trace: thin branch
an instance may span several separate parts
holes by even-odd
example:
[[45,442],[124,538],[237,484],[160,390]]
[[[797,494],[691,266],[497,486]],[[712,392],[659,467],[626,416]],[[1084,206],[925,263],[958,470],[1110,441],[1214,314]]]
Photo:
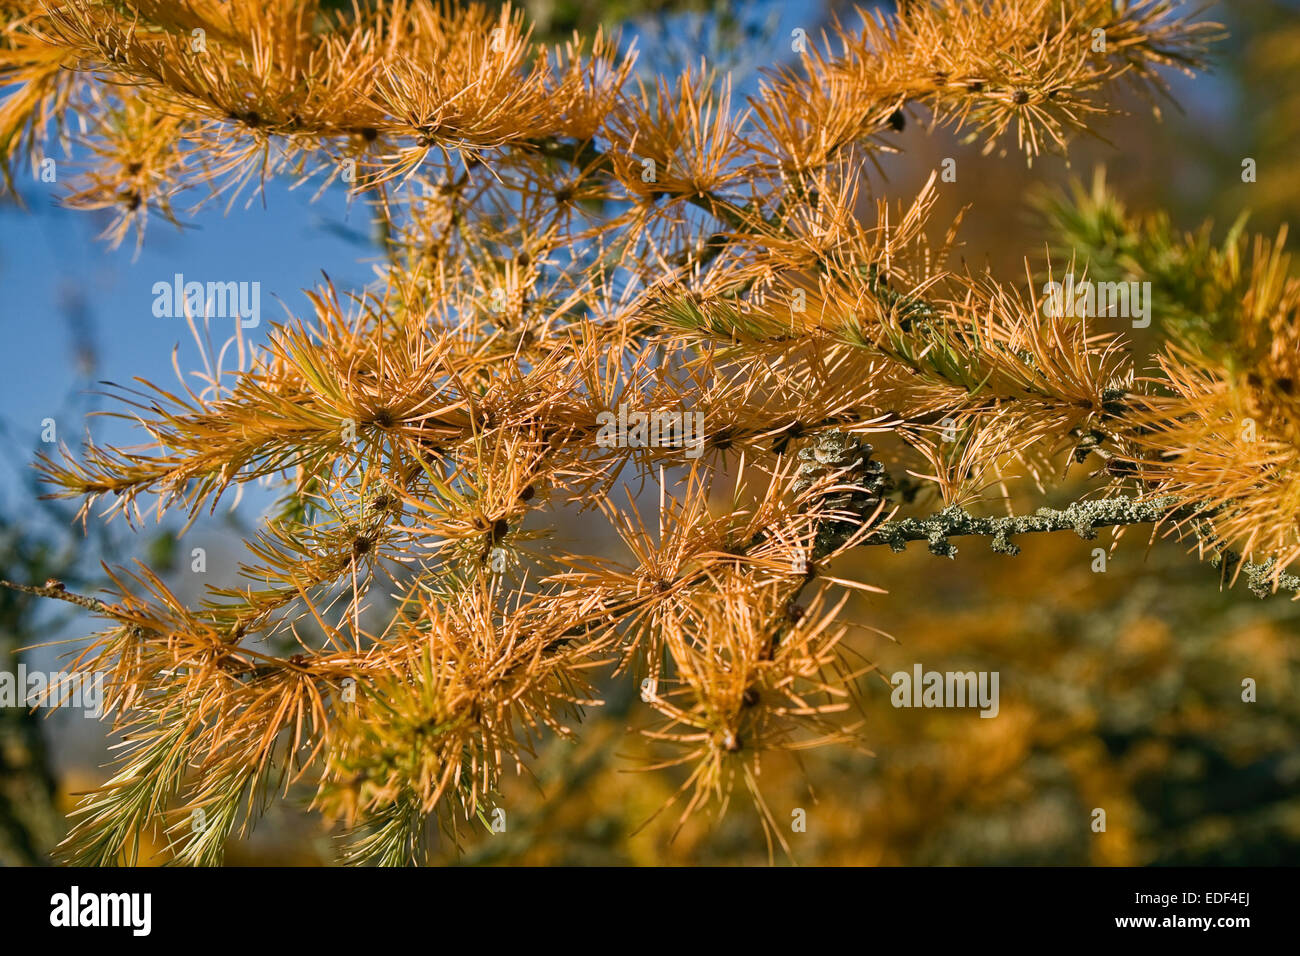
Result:
[[1114,498],[1074,502],[1064,509],[1041,508],[1030,515],[1016,515],[996,518],[971,516],[956,504],[926,518],[906,518],[882,523],[860,542],[863,546],[888,545],[894,552],[901,552],[909,541],[927,541],[932,554],[954,557],[958,549],[947,540],[952,537],[975,535],[992,538],[991,549],[998,553],[1013,555],[1019,553],[1019,547],[1010,540],[1013,535],[1071,530],[1086,540],[1096,538],[1098,529],[1148,523],[1156,523],[1173,518],[1190,517],[1200,512],[1186,506],[1180,507],[1175,497],[1144,500]]
[[[1076,502],[1063,509],[1041,508],[1032,514],[996,518],[974,517],[955,505],[924,518],[907,518],[881,523],[856,544],[863,546],[888,545],[893,552],[902,552],[910,541],[926,541],[932,554],[954,558],[958,549],[948,540],[953,537],[978,536],[991,538],[990,550],[1007,555],[1019,554],[1020,549],[1011,539],[1012,535],[1073,531],[1086,541],[1096,538],[1099,529],[1206,517],[1204,509],[1180,504],[1175,496],[1143,500],[1122,497]],[[1262,599],[1279,590],[1300,594],[1300,575],[1279,573],[1272,558],[1262,564],[1245,561],[1235,552],[1223,546],[1208,560],[1212,566],[1222,571],[1224,578],[1234,582],[1238,574],[1245,575],[1249,591]],[[826,530],[827,544],[846,542],[858,527],[850,522],[836,522]]]
[[21,585],[0,578],[0,587],[37,596],[61,600],[100,614],[110,614],[109,608],[104,602],[96,598],[68,591],[62,583],[54,579],[50,579],[42,586]]

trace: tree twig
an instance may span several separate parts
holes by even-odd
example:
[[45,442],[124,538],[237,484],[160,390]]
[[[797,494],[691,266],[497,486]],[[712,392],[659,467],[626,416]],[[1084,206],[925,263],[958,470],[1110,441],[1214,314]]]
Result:
[[[881,523],[856,544],[860,546],[888,546],[893,552],[902,552],[910,541],[926,541],[932,554],[954,558],[958,549],[948,540],[953,537],[976,536],[991,538],[990,550],[1014,556],[1020,549],[1011,539],[1013,535],[1073,531],[1085,540],[1092,540],[1102,528],[1185,520],[1205,516],[1205,510],[1182,504],[1174,496],[1151,499],[1115,498],[1075,502],[1063,509],[1041,508],[1032,514],[992,518],[972,516],[956,505],[924,518],[905,518]],[[1238,574],[1245,575],[1248,589],[1261,599],[1279,590],[1300,594],[1300,575],[1279,572],[1272,558],[1262,564],[1243,560],[1239,554],[1221,545],[1215,549],[1208,563],[1221,570],[1224,580],[1235,581]],[[846,542],[859,528],[851,522],[837,522],[827,529],[831,544]]]
[[909,541],[926,541],[932,553],[953,558],[958,550],[948,538],[973,535],[992,538],[991,547],[995,552],[1013,555],[1019,553],[1019,547],[1010,539],[1014,535],[1072,530],[1085,540],[1096,538],[1098,529],[1159,522],[1165,520],[1190,517],[1197,513],[1194,509],[1179,505],[1177,498],[1165,497],[1146,500],[1114,498],[1074,502],[1063,509],[1041,508],[1032,514],[1001,517],[973,517],[956,505],[924,518],[906,518],[882,523],[859,543],[864,546],[886,545],[895,551],[902,551]]
[[43,586],[20,585],[0,578],[0,587],[37,596],[57,599],[76,605],[93,612],[105,614],[109,612],[108,606],[97,598],[68,591],[62,583],[53,579],[47,580]]

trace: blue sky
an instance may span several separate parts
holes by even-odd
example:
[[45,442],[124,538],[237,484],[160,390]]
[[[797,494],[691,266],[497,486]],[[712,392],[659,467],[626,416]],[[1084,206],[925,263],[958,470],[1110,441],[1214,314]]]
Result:
[[[195,368],[198,356],[184,320],[154,317],[152,286],[182,272],[188,279],[261,282],[263,322],[247,333],[254,342],[264,340],[270,319],[284,317],[283,303],[299,313],[307,304],[300,290],[320,282],[322,267],[344,288],[367,280],[370,267],[358,260],[371,253],[339,236],[331,227],[366,226],[364,207],[349,209],[340,189],[311,202],[308,187],[293,192],[278,183],[268,186],[265,209],[259,200],[246,211],[240,202],[227,216],[217,202],[199,212],[184,231],[156,218],[151,221],[138,257],[131,238],[115,251],[96,238],[105,218],[58,207],[54,185],[29,180],[21,192],[30,209],[0,208],[0,319],[7,348],[0,353],[0,395],[8,438],[4,445],[5,474],[0,485],[8,496],[13,487],[14,467],[30,461],[40,436],[42,418],[55,417],[62,440],[76,446],[83,426],[83,416],[70,413],[69,398],[86,392],[88,382],[75,357],[88,337],[99,361],[93,378],[124,383],[139,375],[167,388],[175,383],[171,351],[179,344],[181,369]],[[126,434],[122,428],[103,420],[91,426],[96,437]],[[234,329],[213,328],[218,342]],[[86,318],[84,323],[68,318],[77,310]]]

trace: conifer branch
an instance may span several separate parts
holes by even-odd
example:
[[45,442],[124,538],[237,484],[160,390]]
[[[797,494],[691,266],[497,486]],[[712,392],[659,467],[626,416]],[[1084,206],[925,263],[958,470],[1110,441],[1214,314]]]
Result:
[[[52,115],[75,112],[87,157],[68,204],[116,213],[107,235],[115,242],[183,194],[214,196],[278,176],[349,183],[351,196],[373,195],[387,267],[350,302],[326,285],[310,293],[311,313],[277,325],[235,373],[214,372],[201,391],[126,390],[122,400],[151,443],[127,450],[89,445],[38,465],[55,493],[140,520],[140,498],[191,514],[251,478],[292,481],[291,504],[248,540],[247,587],[211,587],[193,610],[148,569],[115,576],[111,602],[68,592],[60,583],[3,586],[71,603],[117,622],[77,663],[113,672],[113,702],[137,749],[107,786],[83,801],[69,845],[81,859],[113,862],[175,801],[209,808],[219,825],[178,850],[179,862],[218,861],[242,791],[259,792],[276,771],[317,785],[316,806],[356,838],[344,859],[399,863],[422,860],[427,821],[480,823],[505,771],[522,766],[540,735],[566,736],[600,696],[592,669],[647,673],[664,685],[642,698],[663,721],[646,735],[690,765],[683,818],[744,782],[760,805],[758,753],[850,741],[857,725],[840,717],[856,694],[837,588],[874,588],[821,575],[819,565],[860,544],[954,555],[953,537],[978,536],[1011,555],[1016,535],[1146,524],[1195,531],[1203,547],[1253,585],[1300,583],[1274,571],[1298,554],[1282,492],[1255,512],[1280,563],[1242,564],[1218,542],[1254,541],[1249,519],[1225,509],[1263,481],[1286,481],[1287,410],[1258,399],[1264,443],[1243,452],[1219,431],[1240,384],[1173,351],[1159,357],[1166,382],[1142,382],[1120,339],[1043,313],[1038,301],[990,275],[951,272],[951,244],[928,236],[938,173],[897,216],[881,203],[874,225],[859,217],[874,155],[915,106],[994,149],[1009,136],[1030,160],[1107,113],[1106,88],[1129,79],[1160,86],[1159,68],[1195,68],[1216,27],[1186,19],[1168,0],[974,3],[934,0],[833,30],[835,45],[770,74],[742,110],[705,69],[643,83],[608,36],[541,50],[521,12],[471,4],[224,3],[183,7],[23,0],[2,71],[17,92],[0,109],[0,170],[36,150]],[[1062,455],[1105,458],[1101,495],[1140,477],[1150,498],[1104,498],[1019,516],[978,519],[960,508],[877,523],[896,489],[861,434],[888,432],[897,464],[930,477],[945,500],[973,500],[995,483],[1056,474]],[[546,533],[523,524],[568,509],[602,513],[627,550],[625,561],[526,545]],[[401,565],[397,608],[372,631],[358,612],[364,577]],[[251,634],[294,633],[301,652],[285,658],[249,646]],[[661,480],[658,520],[642,520],[632,485]],[[1273,295],[1283,264],[1265,256],[1256,286]],[[1206,464],[1184,460],[1185,448],[1212,449]],[[1279,366],[1275,393],[1300,374]],[[732,508],[716,507],[732,479]],[[817,582],[807,609],[794,601]]]

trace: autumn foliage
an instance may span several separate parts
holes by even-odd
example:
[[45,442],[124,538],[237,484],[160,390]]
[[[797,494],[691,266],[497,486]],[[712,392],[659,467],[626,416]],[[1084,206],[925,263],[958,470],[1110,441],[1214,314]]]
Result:
[[[139,448],[89,446],[40,461],[53,494],[82,500],[84,516],[142,523],[176,510],[191,519],[255,480],[275,481],[283,499],[248,546],[241,587],[214,587],[199,606],[185,606],[147,566],[113,569],[114,590],[92,605],[109,622],[80,655],[81,667],[109,672],[112,714],[130,743],[114,776],[79,806],[66,852],[86,864],[130,858],[146,828],[165,827],[180,862],[215,864],[231,832],[253,823],[270,797],[306,789],[326,819],[340,823],[356,862],[421,861],[431,820],[459,839],[488,823],[503,774],[524,768],[539,740],[574,735],[621,681],[652,711],[650,772],[675,774],[672,814],[724,807],[737,787],[753,796],[773,841],[784,842],[761,792],[764,754],[861,744],[857,694],[872,665],[843,650],[849,592],[878,590],[829,566],[849,549],[889,543],[891,521],[953,507],[996,513],[1015,485],[1046,495],[1071,467],[1091,463],[1089,498],[1129,498],[1222,571],[1274,590],[1300,553],[1299,282],[1290,276],[1283,242],[1233,233],[1220,248],[1128,214],[1102,189],[1055,200],[1081,242],[1108,226],[1134,240],[1094,267],[1099,278],[1149,281],[1172,253],[1184,256],[1186,283],[1156,289],[1166,338],[1152,367],[1137,367],[1115,320],[1046,315],[1040,283],[952,265],[957,226],[930,221],[940,176],[903,201],[880,199],[873,164],[908,122],[950,127],[994,150],[1058,151],[1105,116],[1121,83],[1159,95],[1162,69],[1197,70],[1218,27],[1187,19],[1162,0],[934,0],[813,37],[743,102],[705,63],[678,76],[646,76],[619,38],[597,35],[546,48],[516,10],[410,1],[342,6],[292,0],[129,2],[10,2],[0,52],[7,175],[64,138],[81,169],[64,202],[113,212],[112,243],[209,201],[253,194],[268,179],[345,189],[376,221],[382,255],[371,287],[349,295],[326,283],[307,294],[308,309],[254,344],[239,337],[187,385],[122,389],[122,410],[148,438]],[[681,444],[598,440],[607,412],[640,417],[702,415],[702,454],[688,457]],[[621,539],[622,557],[585,552],[553,532],[574,513],[606,524]]]

